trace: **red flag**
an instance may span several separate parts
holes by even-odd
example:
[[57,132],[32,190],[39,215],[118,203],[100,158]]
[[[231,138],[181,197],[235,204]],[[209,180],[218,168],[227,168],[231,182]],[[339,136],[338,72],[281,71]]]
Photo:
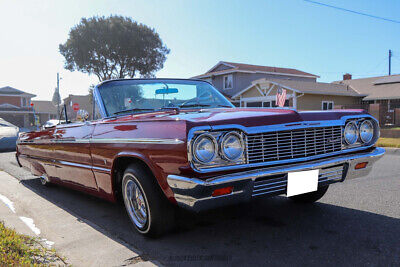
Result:
[[284,107],[284,106],[286,99],[286,90],[281,88],[282,87],[278,87],[278,88],[276,96],[276,105],[279,107]]

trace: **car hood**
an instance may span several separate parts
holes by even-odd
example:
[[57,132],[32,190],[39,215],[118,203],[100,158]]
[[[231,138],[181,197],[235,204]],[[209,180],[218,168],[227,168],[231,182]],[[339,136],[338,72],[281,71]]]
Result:
[[177,112],[169,111],[158,112],[129,115],[112,119],[114,121],[167,121],[171,120],[176,121],[186,121],[189,127],[201,126],[206,125],[212,126],[232,124],[241,125],[245,127],[250,127],[266,125],[281,124],[306,121],[327,120],[333,120],[340,119],[340,116],[347,115],[359,114],[363,112],[359,110],[349,110],[306,112],[299,112],[289,109],[275,109],[245,108],[216,108],[218,109],[186,110]]
[[232,124],[238,124],[247,127],[280,123],[285,123],[296,122],[302,120],[298,113],[296,111],[285,109],[236,109],[216,109],[204,110],[201,112],[187,112],[174,115],[168,115],[173,119],[177,119],[184,120],[195,126],[200,125],[211,125],[209,126]]
[[18,131],[19,131],[18,127],[10,127],[0,126],[0,138],[7,137],[16,137],[18,135]]

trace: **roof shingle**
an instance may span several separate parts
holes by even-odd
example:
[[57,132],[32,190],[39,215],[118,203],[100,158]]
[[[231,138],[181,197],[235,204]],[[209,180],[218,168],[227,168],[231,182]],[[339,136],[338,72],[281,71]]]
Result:
[[400,75],[393,75],[389,76],[384,76],[364,78],[339,81],[333,82],[336,84],[342,84],[347,85],[353,89],[361,94],[368,95],[362,100],[372,100],[395,99],[400,99]]
[[192,77],[195,78],[199,78],[205,76],[212,75],[216,75],[224,73],[227,71],[239,71],[260,72],[264,72],[280,74],[294,75],[314,77],[316,78],[320,76],[309,73],[301,71],[296,69],[290,68],[284,68],[267,66],[255,65],[230,62],[222,61],[217,64],[217,66],[220,64],[224,64],[233,66],[234,67],[226,70],[216,71],[211,71],[216,68],[215,67],[209,71],[203,74]]

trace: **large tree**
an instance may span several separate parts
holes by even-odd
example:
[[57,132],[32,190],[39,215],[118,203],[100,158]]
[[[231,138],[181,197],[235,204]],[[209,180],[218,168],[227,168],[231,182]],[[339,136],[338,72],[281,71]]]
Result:
[[60,52],[65,58],[65,68],[71,71],[77,70],[90,74],[95,74],[100,81],[116,78],[132,78],[138,75],[145,77],[149,77],[154,76],[154,73],[162,68],[168,54],[170,50],[165,46],[155,30],[143,24],[140,24],[128,17],[117,16],[103,17],[82,18],[79,24],[73,27],[70,31],[68,40],[63,44],[58,45]]

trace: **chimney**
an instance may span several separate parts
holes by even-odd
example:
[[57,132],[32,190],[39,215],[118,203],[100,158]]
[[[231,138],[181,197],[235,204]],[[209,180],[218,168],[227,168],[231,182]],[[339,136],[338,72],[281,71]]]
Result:
[[348,73],[347,73],[343,75],[343,80],[351,80],[352,79],[352,75]]

